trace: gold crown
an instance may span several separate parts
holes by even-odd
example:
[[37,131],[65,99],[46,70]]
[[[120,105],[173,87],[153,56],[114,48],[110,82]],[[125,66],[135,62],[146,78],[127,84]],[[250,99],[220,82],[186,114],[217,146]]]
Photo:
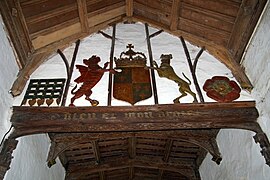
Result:
[[125,67],[145,67],[146,65],[147,58],[146,57],[142,52],[135,52],[131,49],[135,47],[131,44],[127,44],[129,45],[125,46],[129,49],[125,52],[123,52],[120,54],[120,58],[114,58],[115,64],[116,64],[116,68]]

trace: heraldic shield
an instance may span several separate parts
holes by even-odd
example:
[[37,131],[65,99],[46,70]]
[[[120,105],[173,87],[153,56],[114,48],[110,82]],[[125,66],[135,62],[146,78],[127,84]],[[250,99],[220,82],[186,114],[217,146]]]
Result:
[[114,74],[113,87],[113,97],[116,99],[128,102],[133,105],[138,102],[150,98],[152,95],[152,89],[151,85],[149,69],[145,68],[146,66],[146,57],[143,53],[139,52],[135,52],[131,49],[135,47],[133,46],[130,44],[126,47],[130,49],[126,52],[122,52],[119,59],[115,58],[116,68],[114,69],[122,71]]

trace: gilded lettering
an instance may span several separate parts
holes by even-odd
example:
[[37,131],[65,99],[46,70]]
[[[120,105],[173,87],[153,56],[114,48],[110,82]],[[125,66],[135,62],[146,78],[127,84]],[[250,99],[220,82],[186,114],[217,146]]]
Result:
[[144,118],[144,113],[140,112],[138,112],[137,115],[138,118]]
[[160,112],[159,114],[158,112],[158,117],[160,118],[164,118],[166,116],[164,112]]
[[88,117],[87,114],[83,113],[81,113],[79,118],[80,120],[84,120]]
[[145,118],[154,118],[153,115],[153,113],[151,112],[144,112]]
[[109,117],[109,113],[103,113],[102,116],[103,119],[108,119]]
[[79,119],[79,117],[77,113],[73,113],[72,120]]
[[88,113],[87,115],[88,119],[96,119],[96,113]]
[[128,118],[136,118],[136,113],[132,112],[128,113]]
[[64,113],[64,120],[71,120],[71,115],[73,114],[69,113]]

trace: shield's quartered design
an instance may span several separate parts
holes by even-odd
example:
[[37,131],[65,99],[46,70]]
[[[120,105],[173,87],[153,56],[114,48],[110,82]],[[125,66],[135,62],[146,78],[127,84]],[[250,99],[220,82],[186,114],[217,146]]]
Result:
[[120,69],[122,71],[115,74],[114,75],[113,96],[114,98],[128,102],[133,105],[138,102],[150,98],[152,95],[152,89],[150,81],[150,75],[149,71],[146,67],[146,57],[143,53],[139,52],[135,52],[131,49],[135,47],[133,46],[130,43],[127,47],[128,51],[121,53],[120,58],[115,58],[116,69]]

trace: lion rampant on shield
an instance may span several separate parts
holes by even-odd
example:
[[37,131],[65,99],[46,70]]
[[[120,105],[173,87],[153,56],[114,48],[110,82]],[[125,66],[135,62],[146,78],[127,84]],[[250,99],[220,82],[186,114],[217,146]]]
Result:
[[[104,63],[104,67],[102,68],[97,64],[101,61],[99,56],[93,55],[92,57],[88,59],[84,59],[83,62],[86,66],[80,65],[76,65],[76,67],[82,75],[80,76],[73,81],[77,83],[76,85],[71,91],[71,92],[74,96],[71,98],[71,102],[69,106],[75,106],[74,103],[75,100],[85,95],[85,99],[89,101],[90,102],[92,106],[96,106],[100,103],[98,101],[90,98],[90,97],[92,93],[92,89],[100,80],[105,72],[115,73],[115,71],[110,69],[106,69],[109,64],[109,62]],[[77,84],[80,84],[78,83],[82,83],[81,87],[76,91],[75,91],[77,88]]]

